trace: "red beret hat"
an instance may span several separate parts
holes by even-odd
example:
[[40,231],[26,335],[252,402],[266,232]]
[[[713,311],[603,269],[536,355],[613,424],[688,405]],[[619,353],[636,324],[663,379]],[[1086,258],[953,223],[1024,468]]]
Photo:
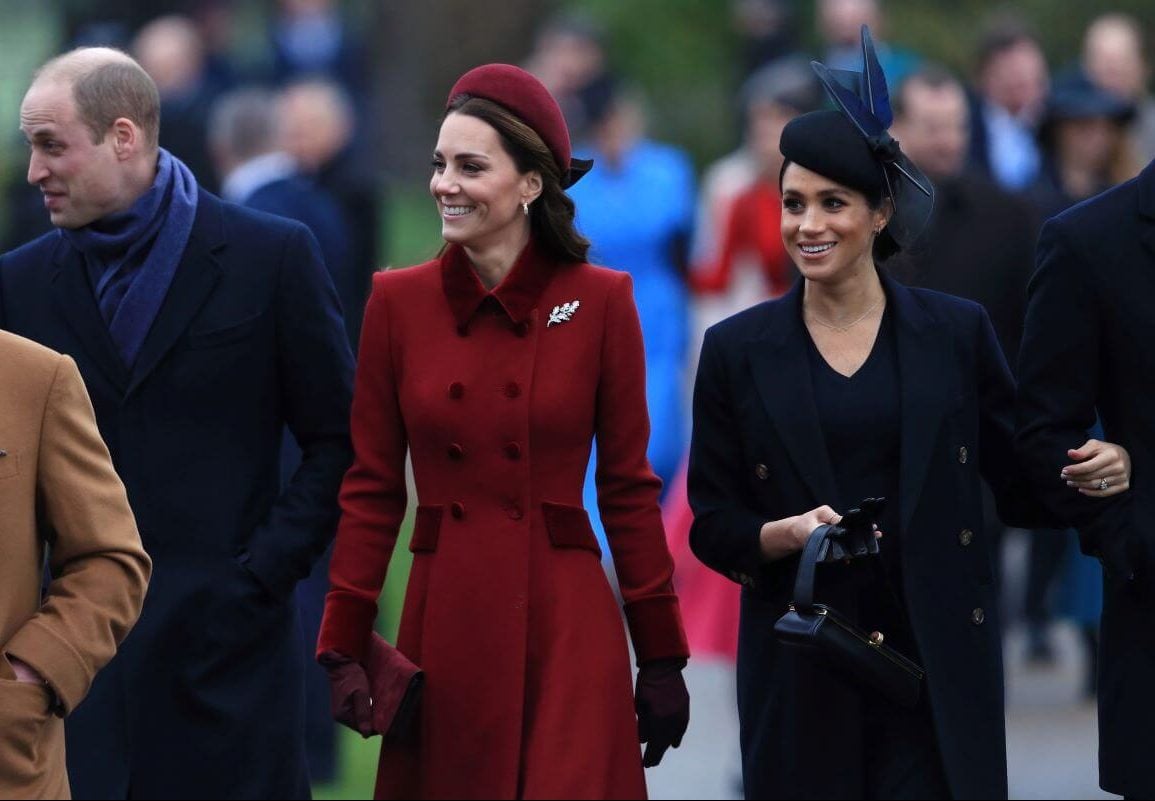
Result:
[[544,85],[527,71],[513,65],[493,63],[477,67],[461,76],[450,91],[446,104],[447,109],[458,96],[465,95],[487,99],[506,108],[533,129],[542,139],[555,158],[561,174],[563,188],[570,186],[592,168],[592,161],[571,159],[571,143],[567,125],[559,105]]

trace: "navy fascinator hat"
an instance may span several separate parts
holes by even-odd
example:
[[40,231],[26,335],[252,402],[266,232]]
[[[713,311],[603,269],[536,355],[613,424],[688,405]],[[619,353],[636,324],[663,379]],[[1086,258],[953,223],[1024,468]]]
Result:
[[900,247],[909,247],[926,227],[933,209],[934,189],[929,179],[901,150],[899,144],[887,131],[894,120],[884,74],[879,64],[868,27],[863,25],[861,33],[864,66],[862,73],[829,69],[817,60],[810,64],[838,111],[818,111],[795,118],[784,129],[779,147],[785,159],[864,193],[869,197],[887,197],[892,201],[894,211],[886,230]]

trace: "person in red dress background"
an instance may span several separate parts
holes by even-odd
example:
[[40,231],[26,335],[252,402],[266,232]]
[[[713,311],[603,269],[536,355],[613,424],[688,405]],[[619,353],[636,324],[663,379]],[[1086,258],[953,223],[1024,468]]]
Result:
[[[658,504],[660,485],[646,458],[648,435],[642,338],[628,274],[586,264],[588,244],[573,228],[574,206],[564,192],[591,164],[572,161],[568,131],[555,101],[536,79],[513,65],[486,65],[466,73],[451,90],[435,153],[431,186],[447,244],[438,259],[413,268],[376,274],[363,326],[352,416],[355,459],[341,490],[342,511],[317,655],[338,688],[333,709],[341,711],[350,673],[361,677],[380,592],[406,505],[405,456],[411,456],[419,502],[410,549],[415,553],[396,648],[426,672],[415,735],[383,746],[376,788],[377,798],[641,798],[646,790],[638,740],[648,741],[644,765],[656,764],[668,746],[677,746],[688,723],[689,701],[681,673],[688,656]],[[596,435],[598,498],[639,669],[635,704],[625,631],[581,497],[584,473]],[[342,721],[367,734],[372,728],[346,714]]]

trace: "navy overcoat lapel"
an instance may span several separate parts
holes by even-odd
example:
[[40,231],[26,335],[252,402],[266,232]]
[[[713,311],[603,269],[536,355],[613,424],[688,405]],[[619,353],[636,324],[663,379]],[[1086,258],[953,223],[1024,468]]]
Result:
[[908,531],[925,479],[939,429],[952,405],[952,392],[958,393],[959,358],[943,325],[929,314],[910,290],[882,273],[884,287],[894,316],[900,381],[900,471],[899,475],[900,505],[900,531],[905,535]]
[[126,394],[132,394],[148,377],[184,332],[209,297],[221,276],[221,268],[215,252],[225,245],[220,201],[201,190],[196,216],[185,252],[175,273],[169,291],[145,340],[131,374],[131,379]]
[[[762,334],[747,342],[747,360],[755,386],[770,419],[789,456],[813,496],[814,505],[839,503],[837,487],[816,406],[807,351],[809,346],[801,312],[803,281],[799,281],[780,302],[767,305],[766,323]],[[957,388],[957,356],[948,337],[907,289],[883,274],[883,283],[895,321],[900,387],[900,427],[899,508],[902,531],[906,530],[915,511],[939,429],[951,404],[951,388]]]
[[801,311],[803,281],[799,280],[779,302],[765,305],[768,313],[763,334],[747,342],[747,359],[755,386],[771,421],[799,474],[813,495],[813,506],[824,504],[834,506],[837,502],[837,490],[817,411],[807,353],[807,333],[802,322]]
[[129,373],[116,348],[96,301],[83,255],[58,233],[53,258],[55,273],[51,281],[53,301],[60,316],[76,336],[78,346],[97,366],[119,393],[123,393],[129,381]]

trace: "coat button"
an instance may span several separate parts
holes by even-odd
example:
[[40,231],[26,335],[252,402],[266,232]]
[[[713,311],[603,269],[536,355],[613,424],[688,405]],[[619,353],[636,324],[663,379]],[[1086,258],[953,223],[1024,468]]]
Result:
[[520,520],[523,516],[523,512],[519,505],[512,503],[507,509],[507,513],[510,518],[514,520]]
[[754,471],[758,479],[763,480],[767,480],[770,474],[768,467],[764,464],[760,463],[755,466]]
[[448,388],[448,394],[451,399],[460,399],[464,396],[465,390],[464,385],[460,382],[452,382]]
[[521,389],[518,383],[510,381],[512,382],[507,383],[504,389],[504,394],[511,399],[519,397],[521,393]]
[[968,460],[969,454],[968,450],[966,446],[961,446],[958,451],[958,461],[962,464],[966,464]]
[[457,332],[458,336],[463,337],[468,336],[468,324],[462,324],[457,326]]
[[461,460],[464,456],[465,452],[463,446],[457,443],[452,443],[447,448],[447,454],[449,458],[455,461]]
[[985,611],[981,608],[975,608],[971,614],[971,622],[977,626],[983,624],[985,617]]
[[504,447],[505,456],[512,460],[516,460],[520,458],[521,454],[521,447],[519,443],[515,442],[509,442]]
[[973,532],[969,529],[964,529],[959,533],[958,540],[961,546],[969,546],[973,540]]
[[514,332],[516,336],[524,338],[528,335],[530,326],[528,322],[524,321],[520,321],[514,327]]
[[465,506],[460,502],[453,502],[450,506],[450,514],[456,519],[462,519],[465,514]]

